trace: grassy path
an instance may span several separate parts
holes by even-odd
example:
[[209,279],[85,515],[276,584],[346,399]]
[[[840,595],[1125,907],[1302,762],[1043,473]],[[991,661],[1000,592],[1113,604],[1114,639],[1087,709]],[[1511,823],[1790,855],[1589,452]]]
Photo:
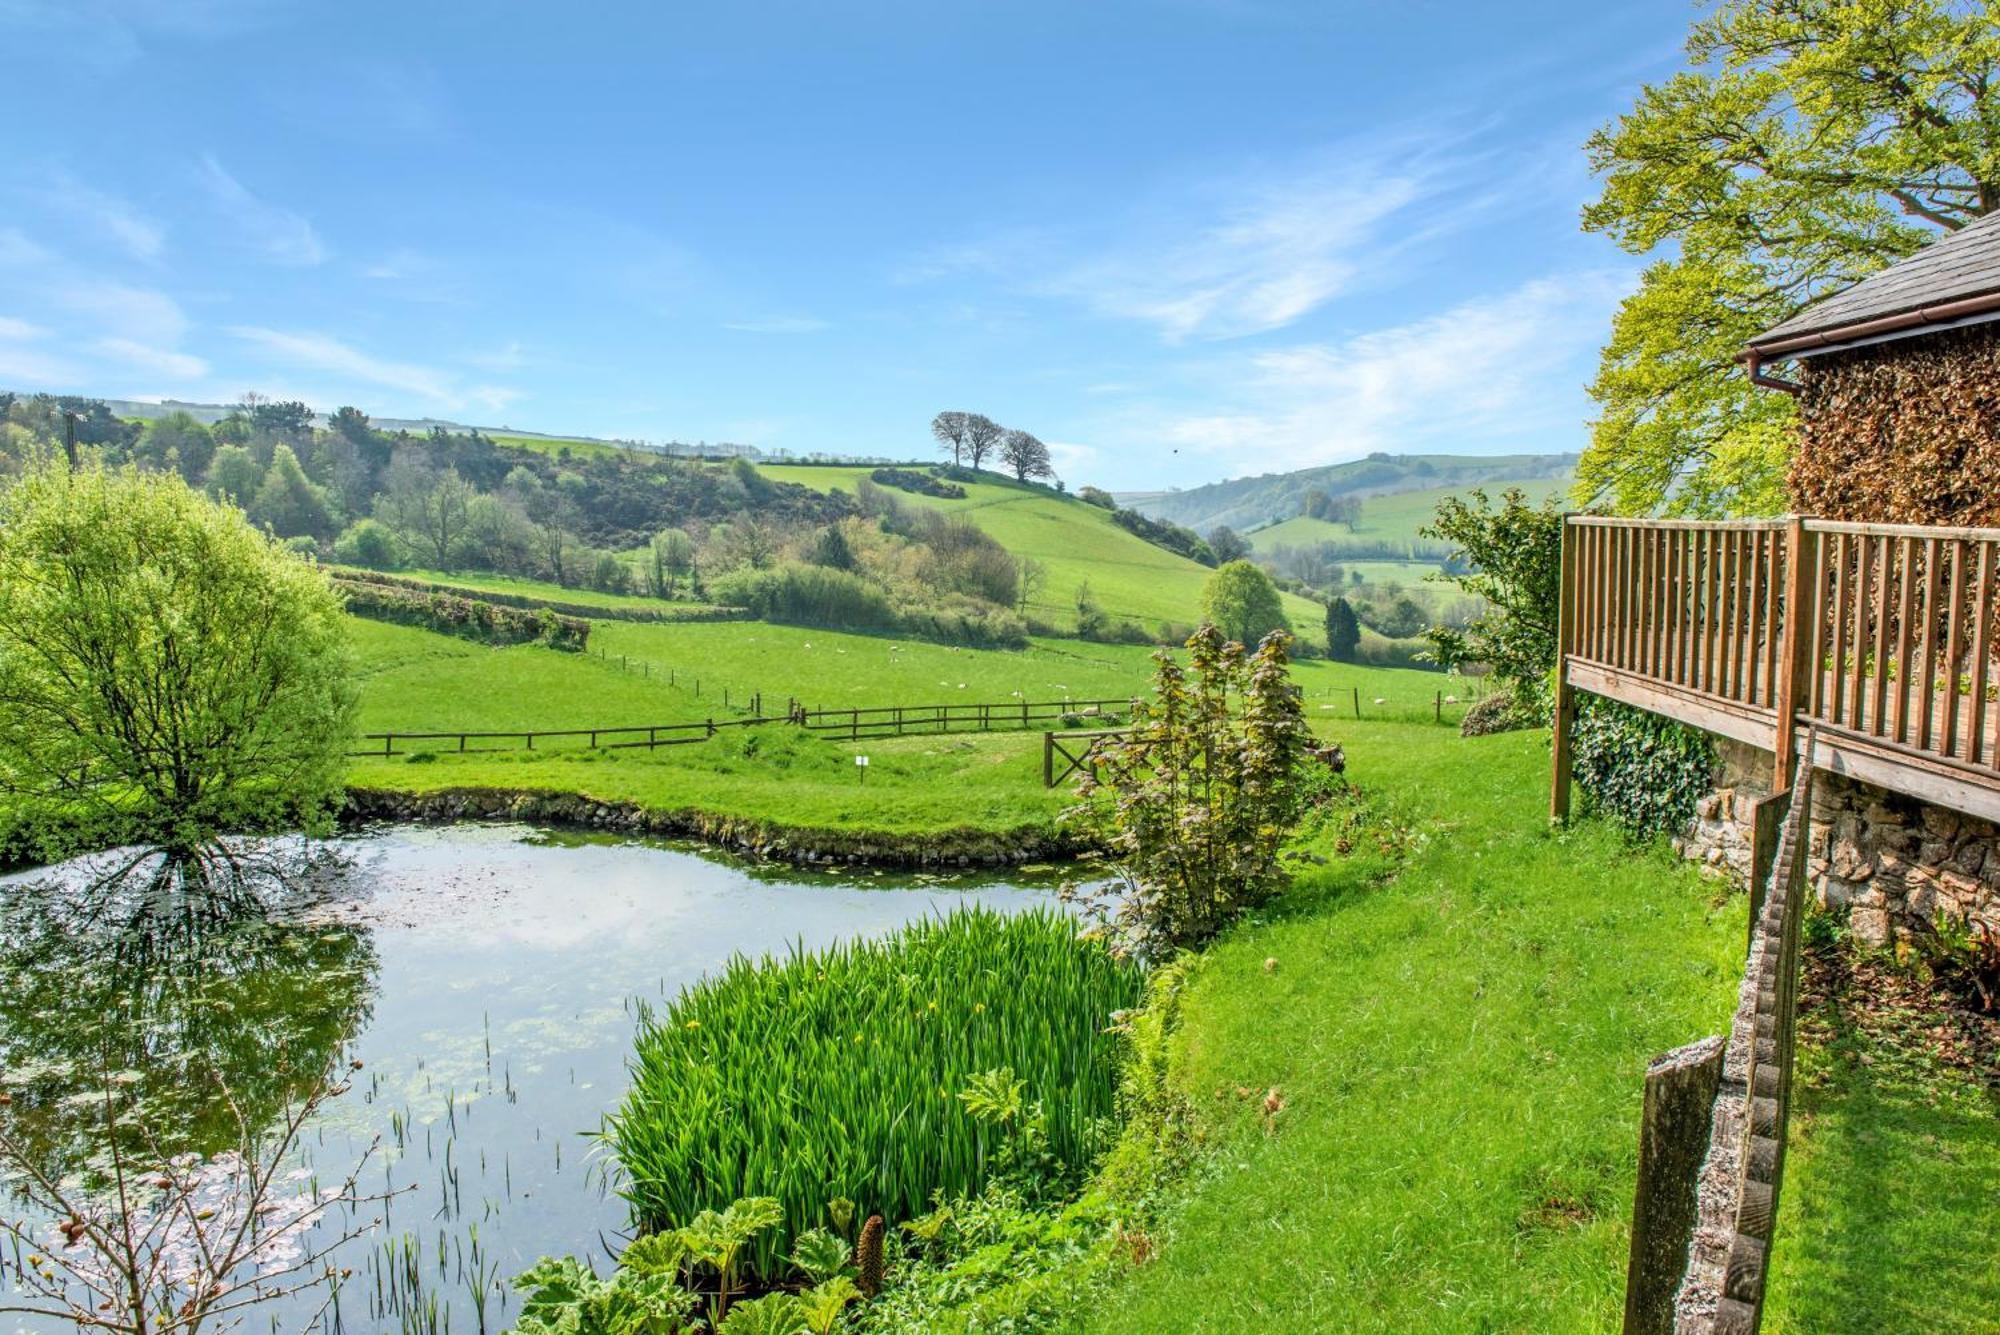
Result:
[[[1659,852],[1635,852],[1604,827],[1550,833],[1543,823],[1546,741],[1538,732],[1467,741],[1436,730],[1349,722],[1338,726],[1354,776],[1388,817],[1368,847],[1305,878],[1278,914],[1237,931],[1213,949],[1191,992],[1173,1060],[1214,1147],[1209,1171],[1170,1214],[1155,1262],[1125,1274],[1093,1303],[1088,1328],[1109,1331],[1606,1329],[1620,1310],[1642,1075],[1648,1056],[1724,1026],[1741,962],[1745,904]],[[1275,1086],[1285,1101],[1273,1134],[1265,1128],[1261,1100]]]

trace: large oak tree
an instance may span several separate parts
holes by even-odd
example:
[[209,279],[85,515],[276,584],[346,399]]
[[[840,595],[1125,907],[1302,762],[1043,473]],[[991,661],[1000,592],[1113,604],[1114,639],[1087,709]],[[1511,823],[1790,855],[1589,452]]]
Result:
[[1696,23],[1687,45],[1690,69],[1643,90],[1633,109],[1591,137],[1586,148],[1604,189],[1583,220],[1633,253],[1657,256],[1618,313],[1591,391],[1600,409],[1579,472],[1579,498],[1628,512],[1751,513],[1780,511],[1793,408],[1786,396],[1754,388],[1735,359],[1747,340],[1817,299],[1911,253],[1939,230],[1957,229],[2000,205],[2000,26],[1983,5],[1962,0],[1730,0]]

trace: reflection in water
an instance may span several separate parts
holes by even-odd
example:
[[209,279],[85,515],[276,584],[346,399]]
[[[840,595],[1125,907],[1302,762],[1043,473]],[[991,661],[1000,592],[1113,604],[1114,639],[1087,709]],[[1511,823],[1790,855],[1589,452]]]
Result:
[[[513,1300],[505,1281],[544,1254],[615,1249],[626,1220],[589,1135],[623,1094],[637,1000],[665,999],[740,953],[756,956],[883,932],[970,901],[1005,910],[1047,902],[1050,895],[987,879],[804,873],[721,860],[668,846],[554,836],[513,826],[389,831],[337,841],[335,863],[315,862],[283,883],[247,876],[256,893],[197,902],[150,884],[105,896],[95,887],[106,860],[63,868],[58,889],[46,875],[0,882],[0,1082],[23,1096],[10,1111],[53,1162],[75,1164],[90,1146],[86,1120],[63,1101],[106,1068],[140,1071],[149,1094],[180,1101],[179,1142],[205,1152],[230,1145],[235,1130],[197,1096],[193,1075],[206,1065],[224,1074],[251,1115],[270,1121],[330,1061],[356,1059],[352,1092],[327,1104],[305,1134],[304,1161],[336,1181],[380,1141],[365,1189],[399,1191],[383,1228],[339,1252],[354,1273],[327,1321],[334,1330],[504,1330]],[[278,1329],[303,1329],[313,1308],[279,1311]],[[257,853],[300,854],[298,843],[235,851],[242,867]]]
[[100,1101],[88,1096],[115,1076],[167,1139],[159,1151],[214,1154],[239,1143],[238,1114],[254,1128],[267,1125],[316,1083],[367,1019],[376,960],[366,930],[301,925],[289,917],[329,869],[326,861],[220,851],[202,860],[143,855],[92,860],[87,875],[0,882],[0,1072],[4,1070],[11,1130],[54,1176],[74,1171],[105,1147]]

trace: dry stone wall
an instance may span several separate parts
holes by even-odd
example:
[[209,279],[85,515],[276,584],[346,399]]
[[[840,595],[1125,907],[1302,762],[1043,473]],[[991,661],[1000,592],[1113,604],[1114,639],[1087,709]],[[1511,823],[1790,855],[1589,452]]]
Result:
[[[1807,845],[1809,883],[1820,907],[1845,911],[1856,938],[1873,945],[1887,945],[1912,927],[1929,924],[1939,910],[2000,932],[2000,832],[1992,823],[1831,774],[1822,774],[1815,785]],[[1771,755],[1724,741],[1716,789],[1698,803],[1696,817],[1676,844],[1685,855],[1742,883],[1750,871],[1752,804],[1770,791]]]

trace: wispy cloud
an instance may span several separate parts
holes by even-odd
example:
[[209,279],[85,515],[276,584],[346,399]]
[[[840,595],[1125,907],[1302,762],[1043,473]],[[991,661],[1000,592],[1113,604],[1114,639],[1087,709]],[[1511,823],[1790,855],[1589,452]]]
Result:
[[198,356],[166,348],[155,347],[132,339],[114,337],[97,340],[92,346],[93,351],[115,363],[121,369],[136,369],[182,381],[198,380],[206,376],[209,370],[208,363]]
[[1582,411],[1579,381],[1612,311],[1632,281],[1624,271],[1590,270],[1536,279],[1498,296],[1473,299],[1429,318],[1328,343],[1307,344],[1235,358],[1205,368],[1221,402],[1215,411],[1179,416],[1156,414],[1128,424],[1119,434],[1234,460],[1240,466],[1308,466],[1381,450],[1407,451],[1428,445],[1472,452],[1493,441],[1543,440],[1552,447],[1569,444],[1558,433],[1574,433]]
[[86,278],[62,283],[49,294],[54,303],[79,317],[95,333],[103,337],[128,339],[161,347],[172,347],[182,338],[189,324],[177,302],[160,290],[100,279]]
[[805,334],[823,331],[829,327],[827,321],[813,317],[790,315],[726,322],[724,328],[738,332],[765,334]]
[[42,263],[49,258],[47,250],[16,228],[0,228],[0,267],[14,267]]
[[164,248],[165,228],[125,198],[97,187],[66,171],[56,171],[47,198],[64,212],[111,241],[134,258],[147,261],[157,259]]
[[37,349],[0,343],[0,384],[12,388],[35,389],[65,389],[82,384],[82,377],[78,368],[68,360],[47,354]]
[[16,317],[0,316],[0,339],[19,342],[37,340],[47,337],[48,331],[42,327]]
[[227,332],[265,354],[272,362],[288,372],[308,372],[335,377],[338,382],[332,387],[343,394],[359,386],[397,391],[423,401],[426,406],[456,411],[471,407],[497,412],[521,396],[517,390],[495,385],[464,385],[448,371],[422,364],[378,358],[333,337],[318,333],[285,331],[255,326],[234,326]]
[[1488,204],[1465,191],[1461,172],[1476,152],[1472,133],[1428,126],[1343,145],[1289,163],[1231,172],[1161,190],[1107,228],[1018,228],[926,250],[897,275],[905,281],[927,281],[962,274],[988,276],[1015,290],[1076,302],[1099,316],[1148,324],[1168,343],[1242,337],[1287,328],[1370,278],[1416,237],[1435,238]]
[[224,168],[212,154],[206,154],[198,162],[197,177],[216,203],[251,245],[272,262],[287,266],[306,267],[322,264],[330,254],[308,219],[303,214],[259,198]]

